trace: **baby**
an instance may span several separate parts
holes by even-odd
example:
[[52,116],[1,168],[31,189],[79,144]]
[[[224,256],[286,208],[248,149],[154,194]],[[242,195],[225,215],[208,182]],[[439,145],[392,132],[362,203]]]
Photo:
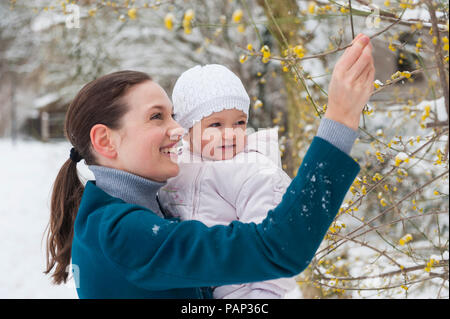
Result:
[[[261,130],[247,136],[246,131],[250,99],[240,79],[225,66],[214,65],[196,66],[184,72],[176,82],[172,96],[175,118],[188,133],[184,138],[182,154],[179,158],[180,174],[168,180],[166,185],[158,193],[163,210],[183,220],[190,219],[199,220],[208,226],[229,224],[233,221],[260,223],[266,216],[267,212],[277,206],[291,181],[289,177],[281,168],[277,129]],[[249,299],[264,298],[283,298],[286,292],[296,288],[296,284],[293,278],[280,279],[236,285],[237,284],[215,287],[213,291],[214,299],[245,298]],[[246,249],[244,241],[241,246]],[[239,267],[238,260],[235,267]]]

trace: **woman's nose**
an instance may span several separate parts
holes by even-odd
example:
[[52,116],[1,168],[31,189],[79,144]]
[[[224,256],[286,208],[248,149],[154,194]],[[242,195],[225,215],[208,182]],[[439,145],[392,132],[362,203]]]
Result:
[[185,133],[185,130],[181,127],[178,124],[177,127],[175,127],[171,129],[168,130],[168,133],[170,140],[180,140]]

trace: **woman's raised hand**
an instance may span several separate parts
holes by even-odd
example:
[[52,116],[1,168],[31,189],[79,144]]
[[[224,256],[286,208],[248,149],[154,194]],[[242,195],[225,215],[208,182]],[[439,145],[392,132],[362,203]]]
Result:
[[359,123],[360,116],[364,107],[369,99],[374,88],[374,75],[375,71],[372,54],[372,45],[368,36],[363,34],[359,34],[353,41],[351,46],[347,48],[337,62],[333,71],[332,78],[328,90],[328,106],[325,113],[325,117],[341,123],[357,131]]

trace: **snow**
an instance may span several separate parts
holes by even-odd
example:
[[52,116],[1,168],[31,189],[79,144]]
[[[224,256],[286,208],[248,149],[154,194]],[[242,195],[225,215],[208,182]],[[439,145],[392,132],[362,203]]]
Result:
[[408,155],[407,154],[403,152],[399,152],[396,156],[396,160],[399,159],[397,160],[406,161],[404,160],[408,159]]
[[[0,196],[2,203],[0,210],[0,276],[0,298],[77,298],[73,281],[61,286],[51,284],[51,278],[43,273],[46,264],[45,249],[45,238],[44,234],[49,218],[49,208],[51,189],[54,180],[57,174],[57,170],[69,156],[70,144],[63,142],[55,143],[19,142],[14,147],[10,140],[0,140],[0,175],[4,182],[0,184]],[[83,177],[89,177],[89,172],[84,165],[79,164]]]
[[154,235],[157,235],[159,231],[160,227],[161,226],[155,225],[154,225],[152,229]]

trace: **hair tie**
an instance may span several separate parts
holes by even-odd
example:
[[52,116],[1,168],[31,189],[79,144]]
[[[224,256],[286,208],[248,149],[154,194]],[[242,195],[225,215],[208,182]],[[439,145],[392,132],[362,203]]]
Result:
[[83,159],[83,158],[78,152],[75,148],[72,148],[70,152],[70,158],[73,162],[77,163]]

